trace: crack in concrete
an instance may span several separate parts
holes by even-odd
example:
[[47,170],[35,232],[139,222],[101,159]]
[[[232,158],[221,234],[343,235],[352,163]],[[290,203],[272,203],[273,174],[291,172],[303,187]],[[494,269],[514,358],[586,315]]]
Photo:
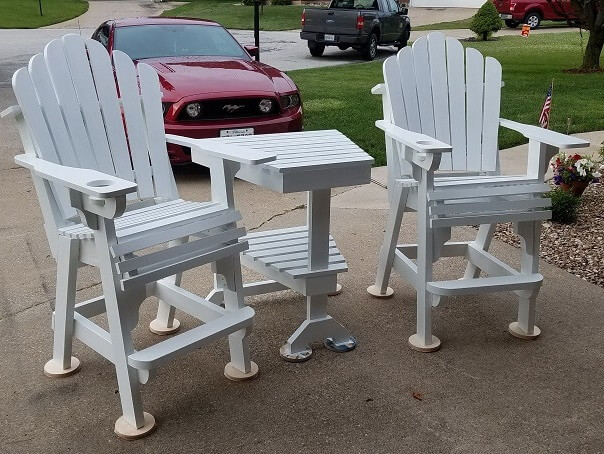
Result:
[[258,229],[275,218],[280,217],[287,214],[297,210],[305,208],[306,206],[305,204],[301,204],[292,208],[276,214],[270,217],[256,226],[248,229],[249,232],[254,231]]

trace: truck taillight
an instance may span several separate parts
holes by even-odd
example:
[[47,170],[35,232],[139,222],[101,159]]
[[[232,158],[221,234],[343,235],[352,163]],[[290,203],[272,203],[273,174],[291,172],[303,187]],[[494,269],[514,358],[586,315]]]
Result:
[[510,7],[509,9],[510,11],[514,11],[516,4],[517,3],[510,3]]
[[305,19],[306,21],[305,14],[305,10],[303,10],[301,18],[301,22],[302,28],[305,24]]
[[359,14],[357,18],[356,28],[360,30],[364,28],[364,18],[363,16]]

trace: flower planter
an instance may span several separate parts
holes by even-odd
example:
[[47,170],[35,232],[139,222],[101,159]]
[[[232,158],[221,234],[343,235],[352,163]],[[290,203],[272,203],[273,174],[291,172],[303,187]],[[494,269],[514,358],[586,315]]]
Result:
[[564,191],[571,192],[574,196],[580,197],[583,193],[589,184],[589,181],[574,181],[569,184],[562,182],[561,181],[560,186]]

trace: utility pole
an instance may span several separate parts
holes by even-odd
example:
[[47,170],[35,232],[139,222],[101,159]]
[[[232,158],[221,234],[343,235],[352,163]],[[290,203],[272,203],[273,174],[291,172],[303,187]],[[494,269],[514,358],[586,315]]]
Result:
[[39,0],[39,6],[40,16],[43,16],[42,4],[42,0]]

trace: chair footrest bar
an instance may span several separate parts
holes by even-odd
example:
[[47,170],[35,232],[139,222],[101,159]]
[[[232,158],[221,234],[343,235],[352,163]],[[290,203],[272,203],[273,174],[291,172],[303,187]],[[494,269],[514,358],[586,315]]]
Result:
[[542,274],[536,273],[535,274],[494,277],[470,279],[439,281],[427,282],[427,290],[432,293],[438,295],[448,296],[497,292],[520,290],[527,290],[537,288],[541,285],[543,278]]
[[236,311],[207,323],[137,352],[128,357],[128,363],[133,367],[140,369],[149,370],[167,362],[178,356],[194,350],[219,338],[240,330],[252,324],[254,315],[254,310],[249,307],[244,307]]

